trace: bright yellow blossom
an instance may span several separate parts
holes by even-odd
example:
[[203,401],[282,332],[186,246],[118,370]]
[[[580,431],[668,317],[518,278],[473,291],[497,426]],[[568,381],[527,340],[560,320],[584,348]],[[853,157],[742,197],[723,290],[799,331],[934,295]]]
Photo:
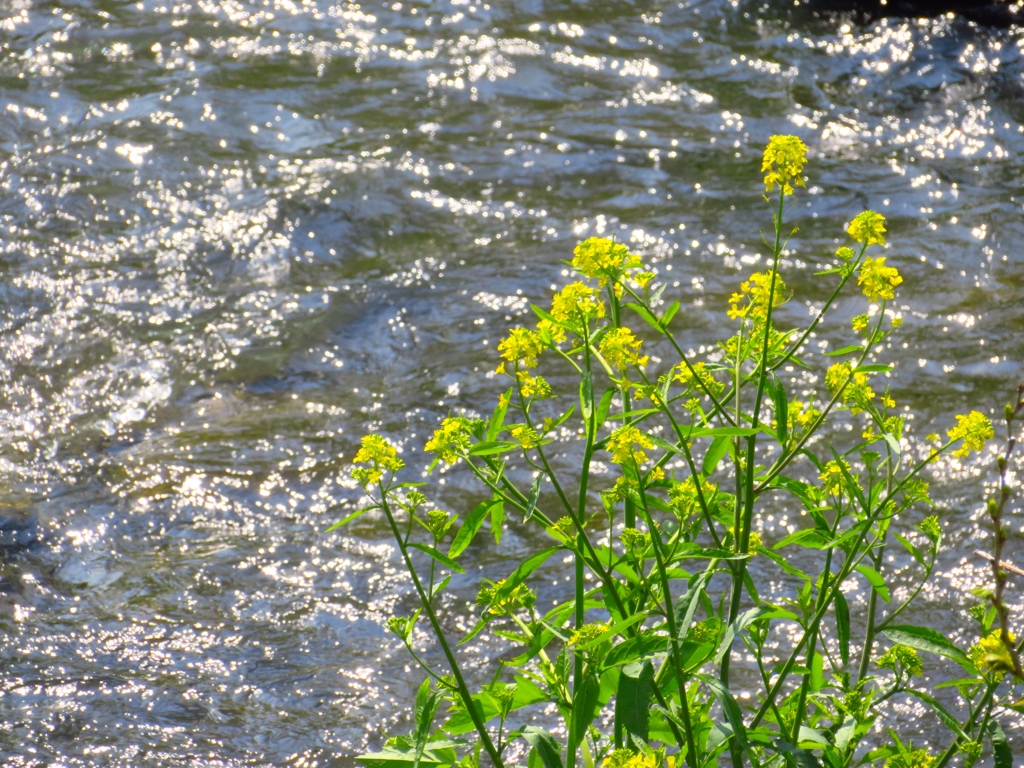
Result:
[[807,146],[796,136],[777,135],[771,137],[763,155],[762,172],[766,172],[764,179],[767,191],[772,191],[776,185],[780,186],[784,195],[791,195],[794,190],[793,185],[804,186],[802,175],[803,168],[806,162]]
[[864,260],[858,280],[864,294],[870,301],[877,301],[881,299],[890,300],[894,298],[894,288],[903,282],[903,278],[899,274],[897,268],[885,266],[886,257],[874,258],[869,257]]
[[470,429],[472,425],[471,420],[463,417],[447,417],[424,447],[427,452],[438,453],[438,458],[449,464],[455,464],[469,448],[471,443]]
[[551,315],[556,321],[577,324],[583,323],[595,318],[605,317],[605,304],[598,298],[595,290],[581,282],[575,282],[566,286],[553,297]]
[[521,362],[527,368],[536,367],[537,359],[543,348],[543,344],[537,332],[521,327],[510,329],[507,338],[498,343],[498,349],[503,359],[514,364]]
[[378,435],[365,435],[361,441],[361,447],[354,459],[355,464],[367,464],[371,466],[353,470],[353,477],[365,486],[378,482],[383,475],[384,471],[396,472],[404,466],[404,462],[397,457],[397,450],[387,439]]
[[869,316],[865,314],[861,314],[852,318],[852,327],[855,332],[863,332],[867,327],[869,323]]
[[579,243],[574,250],[572,265],[578,272],[590,278],[598,279],[600,286],[605,287],[609,281],[617,281],[626,270],[639,268],[641,264],[639,257],[630,253],[626,246],[605,238],[592,237]]
[[[730,298],[730,307],[727,313],[730,318],[744,318],[749,317],[757,323],[766,319],[768,310],[770,295],[772,291],[772,271],[752,274],[749,279],[741,284],[739,292],[733,294]],[[785,285],[780,275],[776,274],[775,279],[774,294],[771,298],[771,304],[775,309],[787,301]]]
[[[1015,668],[1013,652],[1003,641],[1001,630],[997,629],[980,639],[969,651],[968,656],[977,668],[984,674],[996,674],[1000,675],[1013,672]],[[1016,642],[1016,636],[1012,633],[1007,633],[1012,646]]]
[[603,760],[603,768],[657,768],[660,762],[658,753],[645,754],[626,748],[614,750]]
[[517,375],[521,394],[525,398],[531,398],[543,399],[553,397],[552,389],[547,380],[540,376],[532,376],[528,371],[520,371]]
[[653,448],[654,444],[647,435],[634,426],[628,425],[620,428],[611,434],[608,440],[607,448],[612,454],[612,462],[620,465],[634,463],[638,465],[646,461],[647,457],[643,450]]
[[676,367],[674,379],[682,385],[688,391],[710,392],[716,395],[720,394],[725,385],[714,379],[712,372],[707,370],[704,362],[700,361],[688,365],[682,362]]
[[994,431],[990,421],[985,415],[977,411],[973,411],[966,415],[957,415],[957,425],[946,432],[951,441],[964,439],[961,447],[952,453],[955,457],[967,457],[971,451],[979,452],[983,450],[987,441],[994,437]]
[[823,484],[824,490],[828,493],[833,494],[837,494],[842,491],[845,484],[846,477],[844,472],[849,473],[851,469],[849,463],[844,460],[840,459],[836,461],[827,462],[823,471],[818,478]]
[[864,373],[854,373],[850,362],[832,364],[826,373],[825,380],[826,386],[833,396],[842,389],[842,403],[853,405],[851,410],[854,414],[859,413],[870,399],[874,399],[875,394],[868,384],[868,375]]
[[637,354],[643,342],[634,336],[633,332],[628,328],[620,327],[611,330],[602,338],[599,347],[600,353],[611,367],[621,371],[630,366],[643,366],[647,364],[649,357]]
[[524,449],[530,449],[536,447],[540,442],[540,438],[532,428],[524,425],[511,427],[510,431],[511,437]]
[[885,216],[870,210],[858,214],[850,224],[847,229],[848,234],[856,241],[870,246],[875,244],[884,245],[886,232],[885,225]]

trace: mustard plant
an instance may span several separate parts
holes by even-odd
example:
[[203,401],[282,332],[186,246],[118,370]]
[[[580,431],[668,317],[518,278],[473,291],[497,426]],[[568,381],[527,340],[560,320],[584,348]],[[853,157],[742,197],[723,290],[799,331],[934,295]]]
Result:
[[[880,359],[903,317],[892,306],[903,277],[878,249],[887,243],[886,218],[864,210],[846,228],[847,241],[817,274],[825,300],[806,326],[793,328],[782,307],[793,298],[781,266],[789,235],[784,215],[804,181],[807,147],[795,136],[774,136],[766,148],[761,169],[772,220],[767,267],[743,279],[727,303],[732,332],[701,357],[685,351],[671,329],[681,304],[626,245],[594,236],[578,244],[569,263],[576,277],[554,294],[547,309],[534,305],[535,325],[512,328],[498,346],[497,376],[508,383],[487,420],[451,414],[426,443],[432,471],[442,462],[473,474],[482,488],[479,504],[457,516],[431,507],[419,483],[400,480],[404,465],[395,446],[376,434],[364,437],[353,474],[370,500],[338,526],[369,510],[384,515],[420,602],[417,611],[387,623],[426,675],[412,708],[412,732],[390,736],[381,751],[358,758],[372,768],[525,764],[530,768],[699,768],[715,765],[933,768],[977,762],[988,742],[998,768],[1013,764],[999,716],[1016,709],[1022,679],[1019,650],[1003,598],[1006,577],[1001,558],[1014,422],[1024,408],[1024,389],[1006,412],[1009,445],[999,462],[1001,484],[987,511],[994,527],[993,587],[971,608],[979,640],[965,650],[931,627],[909,623],[910,609],[934,574],[944,532],[931,507],[926,469],[945,454],[952,461],[985,450],[995,430],[979,410],[957,416],[944,438],[912,436],[885,380],[893,365]],[[547,545],[481,582],[474,625],[456,644],[443,630],[443,595],[475,537],[488,526],[497,541],[508,526],[534,526]],[[942,743],[912,744],[903,722],[879,719],[891,699],[917,699],[949,733]],[[815,357],[809,341],[843,293],[859,295],[864,308],[847,329],[849,344]],[[456,650],[486,630],[509,643],[488,683],[469,685]],[[539,568],[569,555],[573,594],[541,611]],[[775,509],[803,524],[771,542],[757,523]],[[419,625],[426,625],[447,665],[436,669],[412,642]],[[913,566],[897,596],[888,551],[902,549]],[[959,668],[950,684],[928,688],[919,682],[924,671],[945,672]],[[655,343],[675,356],[669,363],[651,356]],[[803,394],[796,395],[796,369],[803,371]],[[549,383],[574,379],[570,390]]]

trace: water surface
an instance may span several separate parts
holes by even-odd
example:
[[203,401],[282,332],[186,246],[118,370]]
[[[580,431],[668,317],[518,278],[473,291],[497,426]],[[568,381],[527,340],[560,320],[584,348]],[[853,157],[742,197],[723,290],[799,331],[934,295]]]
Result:
[[[800,195],[786,280],[797,293],[788,317],[800,320],[825,291],[812,274],[838,245],[845,221],[865,206],[884,212],[890,223],[888,258],[905,276],[898,303],[907,320],[894,349],[893,395],[916,411],[915,434],[947,428],[955,411],[999,408],[1024,372],[1024,162],[1024,33],[981,29],[955,18],[868,22],[744,2],[474,2],[333,3],[316,0],[143,0],[137,3],[0,1],[0,381],[0,500],[5,506],[0,699],[0,751],[9,766],[347,766],[401,716],[419,677],[381,623],[414,605],[385,528],[372,518],[336,535],[320,533],[359,499],[344,473],[361,435],[376,430],[403,442],[409,465],[422,463],[419,447],[449,408],[484,412],[502,387],[490,375],[500,334],[560,282],[574,241],[592,234],[614,235],[645,255],[684,304],[678,322],[683,342],[697,349],[723,333],[726,299],[747,272],[764,263],[761,236],[769,221],[758,183],[759,152],[772,133],[797,133],[812,147],[809,189]],[[934,494],[950,542],[939,577],[916,616],[969,643],[958,607],[986,575],[977,557],[980,486],[992,472],[976,464],[943,466]],[[458,598],[472,599],[481,570],[538,544],[533,533],[517,529],[471,550],[471,571],[452,585]],[[480,498],[480,490],[456,471],[445,475],[435,501],[458,511]],[[819,340],[840,342],[863,301],[849,299]],[[486,675],[500,641],[491,638],[466,659],[477,675]],[[1008,554],[1021,560],[1021,520],[1014,511]],[[762,519],[768,539],[798,520]]]

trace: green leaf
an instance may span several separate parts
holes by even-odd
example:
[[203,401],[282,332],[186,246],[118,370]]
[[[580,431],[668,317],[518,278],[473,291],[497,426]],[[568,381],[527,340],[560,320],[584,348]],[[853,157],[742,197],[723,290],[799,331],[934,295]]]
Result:
[[738,436],[743,437],[763,433],[771,434],[766,428],[762,427],[754,428],[732,427],[718,427],[714,428],[697,428],[688,433],[689,438],[707,437],[712,436],[716,437],[721,436]]
[[489,422],[485,435],[485,441],[491,442],[495,440],[502,430],[513,390],[510,388],[501,396]]
[[663,328],[667,328],[668,325],[680,309],[680,302],[675,300],[665,311],[660,320],[660,324]]
[[[521,563],[513,573],[496,589],[492,601],[492,605],[505,599],[518,585],[522,583],[549,558],[556,552],[561,551],[563,547],[552,547],[536,554]],[[478,621],[466,637],[460,640],[460,645],[470,641],[483,630],[491,618],[486,618]]]
[[490,512],[492,506],[502,504],[502,500],[493,498],[484,501],[477,505],[469,514],[456,535],[447,555],[452,558],[457,558],[470,544]]
[[533,517],[539,498],[543,475],[538,473],[531,486],[531,490],[524,517],[524,522],[528,521]]
[[469,450],[467,454],[477,456],[485,456],[497,454],[510,451],[518,447],[518,443],[506,441],[489,441],[475,444]]
[[735,637],[750,624],[758,619],[767,618],[786,617],[787,613],[792,616],[789,612],[781,612],[777,609],[771,609],[760,607],[753,607],[741,614],[727,626],[717,651],[715,660],[716,664],[721,662],[725,655],[730,652]]
[[909,646],[918,650],[946,657],[956,662],[970,674],[977,674],[977,670],[967,656],[944,636],[932,629],[913,625],[895,625],[881,630],[893,642]]
[[848,354],[855,352],[863,351],[863,347],[859,345],[851,345],[824,354],[827,356],[838,356]]
[[711,443],[705,454],[702,466],[702,471],[705,477],[709,477],[717,468],[720,462],[729,451],[732,446],[732,442],[728,436],[718,436]]
[[344,526],[367,512],[378,508],[375,504],[374,506],[366,507],[358,510],[350,514],[340,521],[329,527],[325,532],[331,532]]
[[993,719],[988,722],[987,732],[993,748],[994,764],[995,768],[1013,768],[1013,756],[1011,748],[1005,733],[996,720]]
[[776,436],[780,444],[785,445],[788,437],[788,401],[784,384],[773,373],[768,380],[769,389],[772,397],[774,405],[776,426]]
[[656,330],[663,333],[664,329],[658,320],[647,308],[640,304],[636,303],[631,303],[624,305],[630,308],[638,314],[650,325]]
[[563,768],[559,747],[556,741],[546,730],[533,726],[525,726],[522,731],[524,738],[536,752],[545,768]]
[[924,557],[919,548],[912,543],[899,533],[895,533],[895,537],[920,565],[927,567]]
[[850,638],[851,632],[849,606],[844,594],[837,590],[835,600],[835,608],[837,627],[839,637],[840,653],[844,665],[849,662],[850,652]]
[[741,710],[730,692],[719,679],[706,674],[699,673],[695,676],[709,687],[721,706],[728,722],[732,729],[732,734],[737,740],[738,746],[743,750],[748,749],[746,731]]
[[490,522],[492,534],[496,545],[500,545],[503,525],[505,517],[503,502],[490,507]]
[[569,734],[569,746],[573,749],[581,743],[586,735],[588,728],[595,718],[600,692],[600,683],[598,677],[592,673],[584,676],[574,690],[570,717]]
[[685,639],[690,629],[697,609],[700,604],[700,597],[714,572],[704,571],[692,578],[687,591],[677,600],[675,608],[675,617],[676,628],[679,638]]
[[938,717],[940,721],[958,737],[967,741],[971,739],[963,732],[959,720],[946,710],[940,703],[927,693],[915,689],[907,688],[906,693],[914,696],[931,707]]
[[423,552],[439,563],[458,573],[465,574],[465,570],[449,557],[436,549],[422,544],[413,542],[407,546]]
[[613,388],[608,388],[603,394],[598,406],[595,427],[595,431],[600,429],[607,420],[610,407],[615,391]]
[[429,598],[433,599],[438,594],[446,588],[450,582],[452,576],[448,575],[438,583],[434,584],[430,592]]
[[[893,370],[893,366],[884,364],[869,364],[867,365],[862,365],[853,370],[859,373],[869,373],[888,372]],[[863,348],[857,346],[855,349],[859,350]]]
[[624,729],[630,735],[646,743],[649,736],[650,702],[654,683],[654,668],[649,659],[641,663],[634,662],[625,665],[621,668],[615,704],[615,718],[617,726]]
[[594,413],[593,390],[593,383],[590,371],[585,371],[580,382],[580,394],[581,412],[590,430],[591,418]]
[[870,567],[865,565],[860,565],[855,569],[865,577],[881,598],[886,602],[890,602],[890,596],[888,588],[883,578],[877,571]]
[[421,685],[416,696],[414,711],[414,720],[416,724],[416,732],[415,757],[413,768],[417,768],[421,764],[429,735],[440,700],[440,691],[431,691],[431,682],[428,677]]

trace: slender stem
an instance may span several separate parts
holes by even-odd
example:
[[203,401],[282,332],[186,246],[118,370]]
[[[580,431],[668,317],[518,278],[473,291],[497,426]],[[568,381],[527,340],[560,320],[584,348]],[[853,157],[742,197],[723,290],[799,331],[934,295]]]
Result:
[[381,494],[381,506],[387,518],[425,612],[451,669],[459,695],[471,719],[484,747],[496,768],[505,768],[500,754],[493,743],[461,672],[457,661],[447,641],[431,603],[426,594],[411,560],[406,544],[401,535],[387,499],[387,493],[383,485],[378,483]]

